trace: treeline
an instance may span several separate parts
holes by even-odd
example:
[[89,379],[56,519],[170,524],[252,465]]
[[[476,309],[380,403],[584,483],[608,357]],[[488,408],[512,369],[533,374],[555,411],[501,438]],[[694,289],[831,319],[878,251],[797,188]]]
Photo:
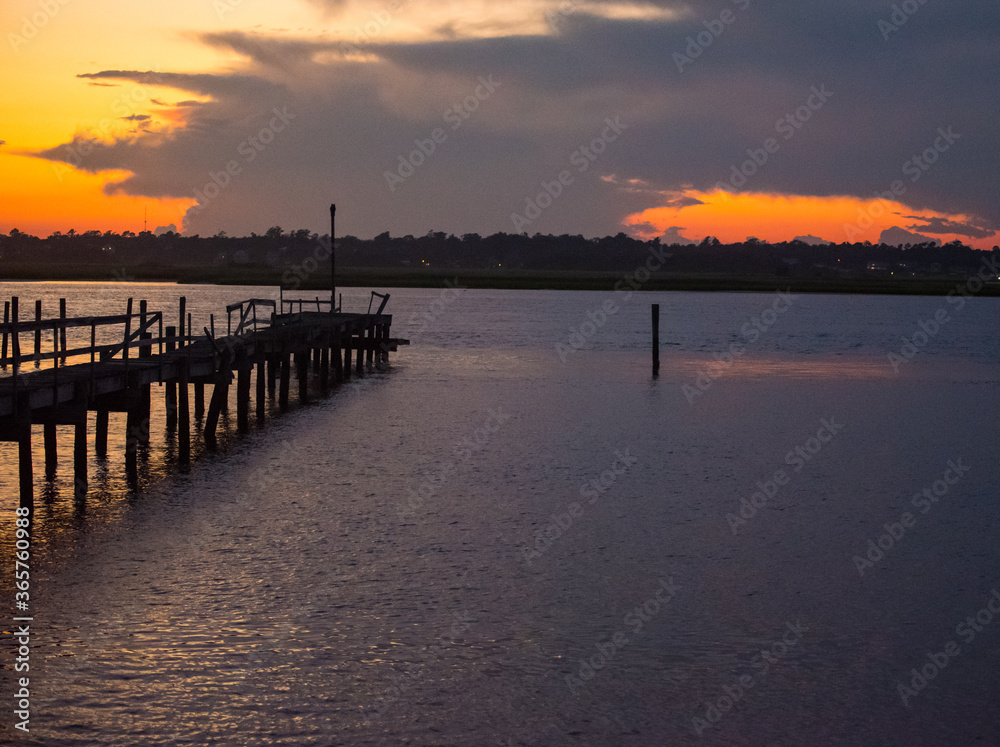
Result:
[[[755,240],[725,245],[710,236],[697,245],[661,245],[659,238],[645,242],[622,233],[601,238],[585,238],[579,235],[467,234],[460,236],[433,231],[423,236],[391,236],[387,232],[368,240],[349,236],[336,239],[336,259],[339,268],[398,268],[447,270],[627,271],[644,264],[651,251],[664,258],[663,271],[683,273],[742,273],[820,277],[846,277],[884,273],[899,276],[934,276],[975,272],[990,253],[973,249],[957,241],[941,246],[932,243],[898,246],[866,243],[811,245],[799,241],[772,243]],[[58,232],[42,239],[13,229],[9,235],[0,234],[0,260],[4,265],[41,266],[67,265],[118,268],[145,266],[176,268],[241,266],[265,268],[281,274],[309,264],[325,264],[330,239],[304,229],[288,232],[274,226],[262,235],[231,237],[222,232],[212,237],[185,236],[175,233]],[[1000,259],[1000,249],[993,247],[993,261]]]

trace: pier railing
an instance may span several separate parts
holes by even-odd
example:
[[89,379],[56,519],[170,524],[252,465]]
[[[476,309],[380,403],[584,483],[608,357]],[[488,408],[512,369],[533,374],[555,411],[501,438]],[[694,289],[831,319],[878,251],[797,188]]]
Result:
[[[256,331],[262,327],[273,326],[276,309],[276,302],[271,299],[250,299],[227,306],[228,335],[239,335],[247,331]],[[239,310],[237,327],[234,334],[232,327],[233,312]],[[257,306],[263,307],[270,310],[268,314],[258,317]]]
[[[116,360],[124,361],[127,369],[131,350],[137,350],[140,358],[169,351],[180,349],[201,338],[184,333],[185,328],[190,332],[190,315],[179,334],[176,327],[168,326],[164,332],[164,312],[147,310],[146,301],[140,301],[140,311],[133,314],[133,299],[128,298],[126,314],[79,317],[66,317],[65,312],[65,299],[60,299],[60,318],[41,319],[41,301],[35,303],[35,320],[23,320],[19,319],[19,299],[14,297],[4,303],[4,318],[0,326],[0,371],[10,371],[15,388],[26,364],[33,364],[36,369],[41,368],[42,361],[52,361],[51,371],[57,375],[60,367],[65,367],[75,358],[89,358],[90,367]],[[89,328],[89,344],[69,347],[66,330],[81,330]],[[108,335],[101,333],[111,327],[125,327],[119,342],[98,342],[99,337],[107,340]],[[185,320],[185,304],[181,298],[181,319]]]

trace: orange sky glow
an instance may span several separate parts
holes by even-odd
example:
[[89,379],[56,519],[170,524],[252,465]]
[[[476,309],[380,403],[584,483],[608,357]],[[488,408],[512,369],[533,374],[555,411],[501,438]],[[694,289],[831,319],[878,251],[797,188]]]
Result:
[[[855,197],[817,197],[746,193],[734,194],[719,190],[708,193],[690,190],[683,196],[697,199],[703,203],[684,207],[655,207],[627,216],[623,222],[636,236],[649,239],[659,236],[672,227],[681,227],[680,234],[695,241],[711,235],[726,243],[743,241],[751,236],[770,242],[788,241],[797,236],[813,235],[833,243],[864,241],[877,242],[882,231],[902,224],[908,220],[902,216],[917,216],[921,218],[944,217],[954,221],[966,221],[967,217],[913,209],[901,203],[878,199],[863,200]],[[990,249],[995,243],[995,239],[971,241],[967,237],[946,234],[936,236],[946,243],[956,239],[981,249]]]
[[[166,138],[185,125],[188,110],[182,102],[198,98],[189,92],[119,81],[97,81],[77,76],[104,70],[135,70],[231,73],[249,68],[247,59],[233,50],[200,42],[197,34],[238,30],[267,33],[295,38],[353,41],[373,13],[370,6],[347,1],[338,16],[325,13],[320,2],[303,0],[277,5],[248,0],[180,0],[167,4],[139,4],[122,0],[54,1],[44,13],[36,0],[7,0],[0,9],[0,29],[6,30],[0,57],[6,73],[0,99],[0,232],[16,229],[38,235],[75,230],[120,231],[183,225],[186,211],[197,203],[193,197],[157,198],[117,194],[109,186],[131,175],[126,171],[87,172],[30,155],[77,139],[109,142],[154,136]],[[682,194],[701,203],[682,207],[656,207],[657,195],[650,195],[651,208],[619,216],[621,228],[640,238],[653,238],[675,229],[696,243],[709,234],[725,242],[741,241],[750,236],[775,243],[808,234],[835,243],[847,241],[878,241],[882,230],[914,223],[914,216],[963,223],[975,217],[937,212],[872,199],[688,190]],[[548,7],[543,0],[519,0],[499,6],[482,0],[471,8],[444,0],[419,6],[401,3],[394,25],[378,39],[388,42],[549,34],[541,9]],[[582,2],[579,7],[607,18],[675,20],[683,15],[632,1],[605,4]],[[960,235],[934,234],[945,243],[957,239],[983,250],[997,244],[996,237],[973,239]]]

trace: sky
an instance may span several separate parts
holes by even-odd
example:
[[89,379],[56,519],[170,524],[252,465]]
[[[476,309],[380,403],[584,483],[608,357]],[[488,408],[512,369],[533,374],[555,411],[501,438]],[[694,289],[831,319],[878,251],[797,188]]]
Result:
[[328,232],[328,204],[336,202],[338,235],[525,232],[601,236],[619,233],[671,241],[818,238],[828,241],[959,240],[981,249],[1000,244],[997,166],[1000,162],[1000,5],[994,0],[819,1],[787,0],[660,0],[656,2],[561,0],[374,0],[173,0],[169,4],[114,0],[5,0],[0,10],[0,232],[175,229],[197,235],[264,233],[270,226]]

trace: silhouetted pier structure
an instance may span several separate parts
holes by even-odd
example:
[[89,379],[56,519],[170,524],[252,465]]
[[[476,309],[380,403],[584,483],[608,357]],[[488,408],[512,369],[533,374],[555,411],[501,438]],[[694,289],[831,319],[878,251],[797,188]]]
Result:
[[[204,442],[214,448],[220,415],[228,407],[230,386],[236,384],[237,430],[248,431],[253,400],[258,422],[265,420],[268,399],[276,398],[281,411],[287,410],[293,372],[301,402],[310,399],[310,363],[320,395],[326,395],[335,384],[388,362],[388,353],[409,342],[390,338],[392,316],[383,313],[389,295],[371,294],[382,299],[377,311],[354,314],[334,310],[332,300],[251,299],[228,306],[226,335],[217,335],[213,324],[199,333],[192,330],[185,298],[180,297],[177,325],[165,326],[166,313],[149,310],[142,300],[136,313],[129,298],[125,315],[68,317],[63,298],[58,319],[42,319],[41,302],[36,300],[34,320],[20,319],[19,298],[5,302],[0,355],[0,441],[18,442],[20,504],[33,504],[32,426],[42,425],[46,472],[53,476],[56,466],[56,425],[74,425],[74,471],[76,496],[85,497],[88,479],[88,412],[96,412],[93,446],[97,458],[107,457],[110,412],[126,412],[125,465],[129,485],[138,485],[137,456],[140,443],[149,443],[152,384],[164,384],[166,429],[176,433],[178,463],[191,461],[192,392],[195,421],[203,418]],[[89,344],[67,348],[67,330],[90,329]],[[99,340],[118,327],[119,341],[99,345]],[[211,398],[205,411],[205,384],[211,385]]]

